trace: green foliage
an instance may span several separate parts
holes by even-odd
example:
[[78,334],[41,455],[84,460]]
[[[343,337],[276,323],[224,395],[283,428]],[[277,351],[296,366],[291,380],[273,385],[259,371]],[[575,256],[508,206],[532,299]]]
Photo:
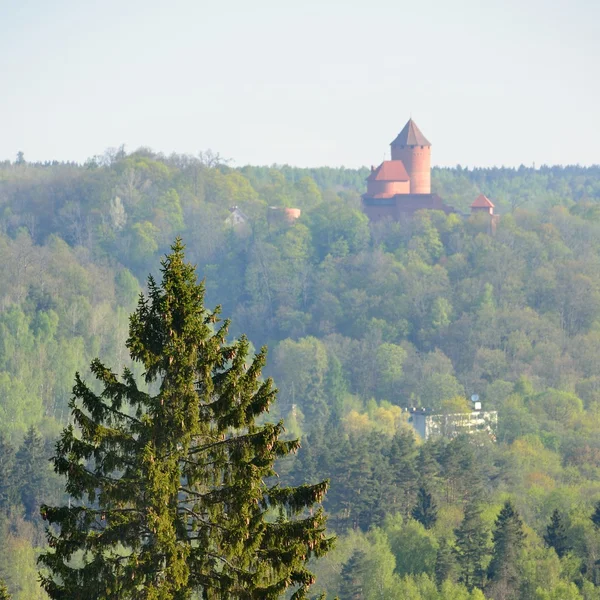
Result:
[[492,557],[488,568],[489,588],[493,590],[501,590],[505,597],[516,597],[520,581],[519,572],[519,565],[525,537],[522,520],[510,501],[506,501],[502,508],[496,521],[493,533],[493,544]]
[[456,562],[452,548],[446,539],[442,538],[439,544],[435,565],[435,578],[438,586],[442,586],[446,581],[454,579],[454,575],[456,568]]
[[5,583],[1,580],[0,581],[0,600],[11,600],[12,597],[9,593]]
[[341,580],[339,594],[341,599],[346,600],[361,600],[366,596],[363,593],[363,581],[366,559],[365,553],[357,548],[352,554],[349,560],[342,566],[341,575]]
[[[203,308],[204,288],[196,283],[195,269],[184,262],[183,247],[178,241],[162,264],[162,282],[158,285],[150,276],[147,297],[142,297],[131,319],[127,345],[133,360],[143,364],[146,384],[160,386],[156,396],[141,389],[127,368],[121,380],[97,359],[90,368],[104,389],[99,396],[77,375],[71,407],[74,424],[63,430],[54,460],[55,471],[67,478],[66,489],[73,501],[67,506],[42,506],[42,515],[52,527],[47,532],[50,548],[39,558],[48,572],[42,574],[42,583],[51,598],[90,596],[98,598],[190,598],[195,590],[207,597],[276,598],[289,587],[296,588],[294,598],[304,597],[314,578],[305,566],[310,557],[323,555],[333,542],[325,536],[323,511],[300,514],[324,497],[326,483],[297,487],[267,486],[265,479],[274,475],[273,462],[298,448],[297,441],[281,441],[282,423],[258,425],[256,420],[276,398],[271,380],[259,381],[266,354],[265,348],[250,361],[245,337],[230,345],[225,340],[229,322],[217,326],[217,313]],[[83,566],[75,565],[71,559],[82,554]],[[279,516],[273,521],[266,517],[270,510]]]
[[27,432],[22,444],[15,455],[13,483],[25,512],[25,519],[32,520],[38,515],[40,503],[47,498],[49,491],[49,481],[50,477],[48,460],[43,439],[36,429],[32,426]]
[[432,496],[422,484],[418,489],[416,503],[412,510],[411,514],[414,519],[423,525],[425,529],[429,529],[434,526],[437,520],[437,507],[432,498]]
[[546,533],[544,535],[544,540],[548,546],[552,547],[556,552],[559,558],[561,558],[572,549],[569,543],[567,532],[567,528],[564,515],[563,516],[557,508],[552,512],[551,520],[546,529]]
[[6,512],[14,499],[12,498],[14,487],[13,475],[15,474],[14,469],[15,456],[14,458],[14,449],[10,444],[2,433],[0,433],[0,512]]
[[[0,519],[11,526],[1,534],[0,570],[17,600],[41,595],[32,564],[43,539],[42,525],[31,511],[35,502],[67,503],[56,480],[39,468],[40,489],[28,488],[13,464],[31,425],[44,437],[44,461],[50,454],[49,443],[68,422],[73,371],[83,371],[94,356],[102,356],[119,373],[127,366],[139,382],[145,368],[132,362],[126,350],[128,315],[134,308],[146,273],[181,232],[188,241],[187,253],[206,280],[207,303],[222,302],[224,314],[233,316],[232,338],[246,332],[256,348],[267,342],[275,355],[267,374],[275,376],[281,391],[271,413],[286,420],[288,438],[301,436],[302,449],[277,463],[282,487],[331,478],[331,489],[325,501],[332,526],[349,535],[339,555],[327,555],[323,589],[337,594],[341,569],[356,548],[369,551],[368,532],[378,526],[397,546],[423,548],[423,556],[409,556],[407,565],[419,575],[404,575],[398,562],[390,579],[388,553],[385,573],[369,565],[390,585],[372,587],[381,598],[480,598],[482,592],[459,583],[458,544],[454,538],[469,504],[478,504],[485,529],[509,495],[519,507],[529,537],[520,557],[519,593],[523,599],[573,593],[593,599],[600,583],[600,539],[590,517],[600,494],[600,377],[600,279],[597,267],[600,254],[599,167],[543,167],[539,169],[433,169],[433,187],[448,203],[465,212],[480,191],[492,198],[501,217],[495,235],[489,235],[487,222],[425,210],[408,222],[368,223],[359,206],[367,169],[298,169],[290,166],[229,168],[217,154],[163,157],[145,148],[127,155],[121,147],[82,165],[20,162],[0,164],[0,453]],[[480,395],[485,407],[500,411],[496,444],[487,439],[414,442],[404,407],[455,408],[474,392]],[[542,541],[556,508],[571,523],[566,531],[568,551],[561,560]],[[437,522],[429,531],[409,521],[421,483],[438,509]],[[302,216],[292,224],[268,222],[268,206],[302,208]],[[232,227],[228,219],[234,205],[248,218],[242,227]],[[158,381],[143,393],[158,395]],[[498,587],[485,592],[499,598],[504,591]],[[400,514],[402,526],[387,525]]]
[[400,526],[394,523],[388,524],[387,528],[390,546],[396,561],[396,570],[401,575],[417,575],[425,572],[430,576],[434,575],[438,548],[438,544],[434,534],[426,529],[418,522],[411,520]]
[[595,504],[594,509],[594,511],[590,517],[594,525],[597,529],[600,529],[600,501],[599,501]]
[[476,587],[483,587],[485,576],[484,566],[489,553],[488,538],[488,532],[481,516],[481,510],[475,503],[471,503],[466,506],[463,521],[455,531],[456,541],[456,557],[459,575],[458,580],[466,585],[470,590]]

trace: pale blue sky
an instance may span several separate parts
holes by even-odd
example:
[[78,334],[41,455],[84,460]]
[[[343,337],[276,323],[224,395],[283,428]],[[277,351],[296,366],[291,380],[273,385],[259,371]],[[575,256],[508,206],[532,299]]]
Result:
[[432,143],[434,165],[600,164],[600,2],[596,0],[343,0],[169,0],[0,0],[0,159],[12,158],[21,149],[28,160],[83,160],[124,143],[129,151],[143,145],[164,152],[194,153],[210,148],[234,160],[233,165],[284,163],[302,166],[357,166],[378,163],[410,114]]

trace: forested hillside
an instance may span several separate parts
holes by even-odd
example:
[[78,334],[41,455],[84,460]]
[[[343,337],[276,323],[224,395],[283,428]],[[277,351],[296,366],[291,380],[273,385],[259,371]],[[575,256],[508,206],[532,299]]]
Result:
[[[600,599],[600,469],[600,167],[543,167],[539,169],[433,169],[432,189],[463,214],[480,191],[492,199],[502,219],[492,237],[484,220],[423,210],[410,222],[370,224],[359,208],[367,169],[299,169],[286,166],[233,168],[214,154],[163,157],[144,149],[128,154],[120,149],[81,164],[29,164],[24,158],[0,164],[0,575],[18,600],[45,598],[37,583],[35,558],[45,540],[38,504],[64,501],[63,486],[48,464],[56,437],[69,419],[68,404],[76,370],[87,378],[89,361],[98,356],[116,372],[129,365],[126,347],[128,320],[149,272],[157,273],[161,258],[177,235],[184,239],[187,254],[206,281],[207,306],[220,304],[235,337],[245,333],[255,347],[269,345],[268,371],[280,391],[272,419],[283,418],[290,436],[301,436],[301,451],[278,466],[283,480],[297,484],[331,479],[324,505],[338,540],[336,549],[315,565],[318,588],[342,599],[445,599],[449,598]],[[403,406],[460,410],[474,393],[500,416],[495,442],[486,436],[422,441],[414,437]],[[268,217],[269,207],[298,207],[303,213],[293,224]],[[239,222],[232,220],[230,208],[238,206]]]

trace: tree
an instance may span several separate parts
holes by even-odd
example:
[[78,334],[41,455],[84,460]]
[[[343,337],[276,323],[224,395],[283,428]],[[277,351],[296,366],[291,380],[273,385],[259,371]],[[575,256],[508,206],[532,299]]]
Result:
[[341,600],[360,600],[364,599],[362,579],[366,560],[366,554],[357,548],[352,554],[347,562],[343,566],[341,572],[340,596]]
[[427,530],[419,523],[413,520],[409,520],[399,527],[396,523],[401,520],[399,514],[386,529],[391,549],[396,559],[396,571],[400,576],[424,573],[433,576],[435,572],[435,567],[438,549],[438,544],[433,532]]
[[463,520],[459,528],[455,530],[456,542],[455,552],[459,570],[459,582],[464,583],[470,591],[475,587],[482,587],[485,573],[483,567],[485,559],[488,554],[488,533],[481,518],[481,511],[475,502],[471,502],[466,506]]
[[572,549],[568,541],[566,524],[563,516],[558,509],[555,509],[552,514],[550,523],[548,524],[544,538],[546,544],[555,550],[559,558],[561,558]]
[[493,533],[493,546],[492,557],[488,569],[488,576],[490,580],[490,587],[493,595],[494,588],[502,589],[502,598],[508,598],[517,597],[519,582],[519,560],[525,537],[522,520],[510,501],[506,501],[497,518]]
[[32,521],[38,514],[39,507],[48,492],[49,472],[48,457],[46,453],[44,441],[35,427],[31,426],[28,430],[22,444],[16,454],[15,458],[13,480],[25,510],[25,518]]
[[598,501],[595,505],[595,509],[590,518],[597,529],[600,529],[600,501]]
[[347,392],[347,385],[344,376],[341,361],[333,354],[329,359],[329,366],[325,380],[325,391],[330,407],[331,413],[330,418],[333,424],[338,424],[343,415],[343,402]]
[[13,500],[13,468],[15,458],[14,449],[6,439],[4,435],[0,433],[0,511],[6,511]]
[[309,424],[313,425],[319,422],[324,424],[328,420],[329,414],[329,408],[325,394],[326,377],[328,366],[327,350],[322,342],[311,336],[295,341],[287,339],[280,343],[275,352],[275,373],[280,384],[281,398],[280,409],[286,411],[291,409],[294,404],[298,404]]
[[377,384],[377,388],[381,397],[390,400],[394,400],[403,374],[403,364],[406,358],[407,353],[402,347],[395,344],[385,343],[380,345],[376,352]]
[[388,459],[392,475],[389,503],[392,511],[397,511],[405,517],[410,514],[410,508],[414,503],[416,492],[418,476],[416,468],[417,451],[414,434],[410,431],[401,428],[395,435],[390,445]]
[[11,596],[6,585],[4,581],[0,580],[0,600],[11,600]]
[[[295,589],[293,598],[304,598],[314,578],[306,566],[309,559],[323,555],[333,542],[325,534],[325,518],[321,508],[303,513],[323,498],[328,482],[289,488],[265,483],[266,478],[274,476],[274,460],[297,450],[299,442],[281,440],[283,423],[258,425],[255,420],[270,407],[276,395],[271,379],[260,380],[266,357],[266,347],[250,360],[248,340],[243,336],[233,344],[226,343],[228,320],[219,325],[218,312],[204,308],[204,284],[197,284],[194,266],[184,263],[184,245],[178,240],[162,264],[162,283],[148,277],[148,297],[142,296],[130,322],[128,348],[132,359],[143,366],[148,392],[138,385],[131,371],[125,370],[122,379],[96,359],[90,369],[104,389],[97,395],[77,373],[71,403],[73,424],[64,430],[56,446],[55,470],[65,477],[70,506],[42,507],[42,515],[50,524],[47,534],[50,547],[39,559],[49,572],[41,575],[42,584],[52,599],[74,598],[168,600],[187,600],[198,591],[208,600],[224,598],[275,599],[288,588]],[[77,554],[83,564],[70,560]]]
[[437,522],[437,507],[431,495],[427,490],[423,484],[418,488],[416,504],[412,510],[412,517],[423,525],[426,529],[430,529]]
[[436,583],[440,586],[446,581],[453,578],[453,574],[455,571],[456,563],[452,548],[446,538],[442,538],[440,542],[437,554],[435,566],[435,575]]

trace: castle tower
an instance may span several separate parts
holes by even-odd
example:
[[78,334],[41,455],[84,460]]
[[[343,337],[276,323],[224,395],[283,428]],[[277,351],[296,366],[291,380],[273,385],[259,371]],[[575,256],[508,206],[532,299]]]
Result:
[[410,194],[431,194],[431,163],[430,159],[431,153],[431,144],[424,136],[411,118],[406,125],[391,144],[391,155],[392,161],[400,160],[404,165],[409,176],[410,180]]

